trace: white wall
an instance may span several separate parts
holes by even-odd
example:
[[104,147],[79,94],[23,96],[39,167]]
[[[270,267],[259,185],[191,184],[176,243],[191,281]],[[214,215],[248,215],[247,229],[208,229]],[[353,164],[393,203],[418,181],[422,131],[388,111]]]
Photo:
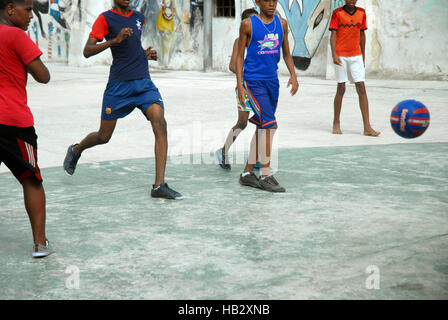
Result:
[[[366,9],[368,20],[366,55],[367,72],[372,76],[388,78],[430,79],[439,79],[448,80],[448,39],[447,35],[448,25],[448,0],[359,0],[358,5]],[[158,63],[151,62],[151,68],[202,70],[203,56],[203,27],[201,20],[197,20],[195,24],[191,22],[190,0],[175,0],[176,10],[175,31],[164,35],[162,31],[155,30],[155,19],[160,7],[160,0],[141,0],[140,5],[146,1],[150,9],[146,8],[147,28],[151,29],[144,34],[143,46],[153,45],[158,51],[160,59]],[[82,5],[82,20],[78,22],[73,10],[68,10],[65,16],[70,16],[71,25],[68,58],[65,53],[66,44],[62,38],[58,40],[63,52],[57,60],[54,53],[58,44],[53,45],[53,61],[65,61],[74,66],[86,66],[98,64],[110,64],[112,60],[109,50],[86,60],[82,55],[82,50],[90,32],[93,22],[101,12],[111,8],[111,0],[79,0]],[[216,70],[227,71],[234,40],[238,35],[241,11],[249,7],[253,7],[253,0],[235,0],[236,10],[236,18],[213,18],[213,66]],[[323,39],[307,71],[297,70],[298,75],[316,75],[332,79],[334,71],[328,44],[328,32]],[[48,61],[48,40],[40,36],[39,46],[44,53],[43,59]],[[59,23],[49,14],[42,14],[43,24],[46,28],[50,20],[56,27]],[[280,73],[288,73],[283,60],[279,67]],[[291,51],[295,42],[291,31],[289,36]],[[289,3],[318,0],[282,0]],[[285,18],[283,8],[279,5],[279,13]],[[30,29],[30,37],[35,40],[34,32]],[[344,3],[339,0],[331,0],[340,3]],[[42,3],[46,0],[37,0]]]
[[369,40],[368,54],[369,60],[368,71],[377,73],[384,76],[436,79],[443,79],[448,80],[448,38],[447,34],[448,26],[448,0],[373,0],[366,2],[367,13],[370,14],[370,23],[372,27],[368,32]]

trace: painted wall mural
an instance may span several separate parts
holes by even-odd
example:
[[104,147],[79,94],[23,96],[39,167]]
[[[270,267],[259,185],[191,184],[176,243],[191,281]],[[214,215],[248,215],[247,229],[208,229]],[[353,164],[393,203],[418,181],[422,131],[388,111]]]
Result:
[[143,13],[146,19],[146,26],[143,32],[142,39],[145,46],[151,45],[158,50],[159,56],[159,63],[166,68],[172,61],[176,53],[191,54],[198,53],[198,49],[202,43],[202,39],[203,21],[202,17],[203,9],[203,1],[199,0],[161,0],[157,1],[139,0],[132,0],[130,7]]
[[[294,46],[292,49],[292,53],[295,66],[301,70],[307,70],[310,64],[312,59],[320,45],[324,36],[327,31],[332,11],[336,8],[345,4],[345,0],[278,0],[285,14],[285,18],[288,20],[288,24],[294,40]],[[255,6],[255,0],[253,1]]]
[[27,35],[35,42],[43,52],[43,59],[59,61],[67,61],[69,56],[70,32],[71,29],[80,27],[82,16],[82,0],[33,0],[33,13],[34,17]]

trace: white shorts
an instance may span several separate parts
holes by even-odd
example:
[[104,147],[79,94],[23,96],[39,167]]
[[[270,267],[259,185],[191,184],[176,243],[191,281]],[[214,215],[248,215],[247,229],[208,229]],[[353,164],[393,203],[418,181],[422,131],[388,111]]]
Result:
[[342,66],[335,64],[335,73],[336,79],[338,83],[344,83],[348,81],[352,83],[361,82],[365,82],[365,68],[362,54],[357,56],[349,57],[340,57],[341,63],[342,61]]

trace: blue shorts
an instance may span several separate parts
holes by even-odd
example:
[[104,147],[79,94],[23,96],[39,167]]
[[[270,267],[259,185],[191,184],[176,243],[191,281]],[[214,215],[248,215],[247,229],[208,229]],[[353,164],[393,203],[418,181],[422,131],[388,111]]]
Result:
[[147,109],[153,104],[157,104],[164,108],[163,100],[157,88],[149,78],[143,79],[129,81],[109,82],[104,93],[101,118],[103,120],[115,120],[126,116],[133,111],[136,107],[140,109],[144,115]]
[[275,116],[279,95],[279,82],[277,78],[273,80],[244,81],[244,86],[248,95],[254,115],[248,120],[252,123],[261,128],[266,129],[277,124]]

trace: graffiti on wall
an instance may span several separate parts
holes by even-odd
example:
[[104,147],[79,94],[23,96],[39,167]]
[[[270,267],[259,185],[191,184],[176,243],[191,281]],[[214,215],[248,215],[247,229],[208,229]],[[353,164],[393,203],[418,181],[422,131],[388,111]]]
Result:
[[[313,57],[317,51],[327,30],[331,16],[332,10],[345,4],[345,0],[278,0],[288,22],[290,31],[294,40],[294,45],[292,52],[294,63],[297,68],[301,70],[307,70]],[[255,0],[253,1],[255,5]]]
[[70,35],[70,30],[74,28],[79,28],[82,19],[81,0],[35,0],[33,3],[33,13],[34,17],[31,23],[31,27],[27,34],[32,38],[42,51],[44,59],[62,61],[67,61],[69,53]]
[[168,66],[175,53],[181,52],[184,53],[197,53],[201,41],[203,22],[202,16],[203,8],[203,0],[192,0],[188,1],[182,0],[162,0],[158,1],[142,0],[132,0],[130,5],[132,9],[137,10],[143,13],[146,19],[146,26],[143,32],[142,39],[145,45],[150,45],[157,49],[159,56],[159,63],[163,66]]

